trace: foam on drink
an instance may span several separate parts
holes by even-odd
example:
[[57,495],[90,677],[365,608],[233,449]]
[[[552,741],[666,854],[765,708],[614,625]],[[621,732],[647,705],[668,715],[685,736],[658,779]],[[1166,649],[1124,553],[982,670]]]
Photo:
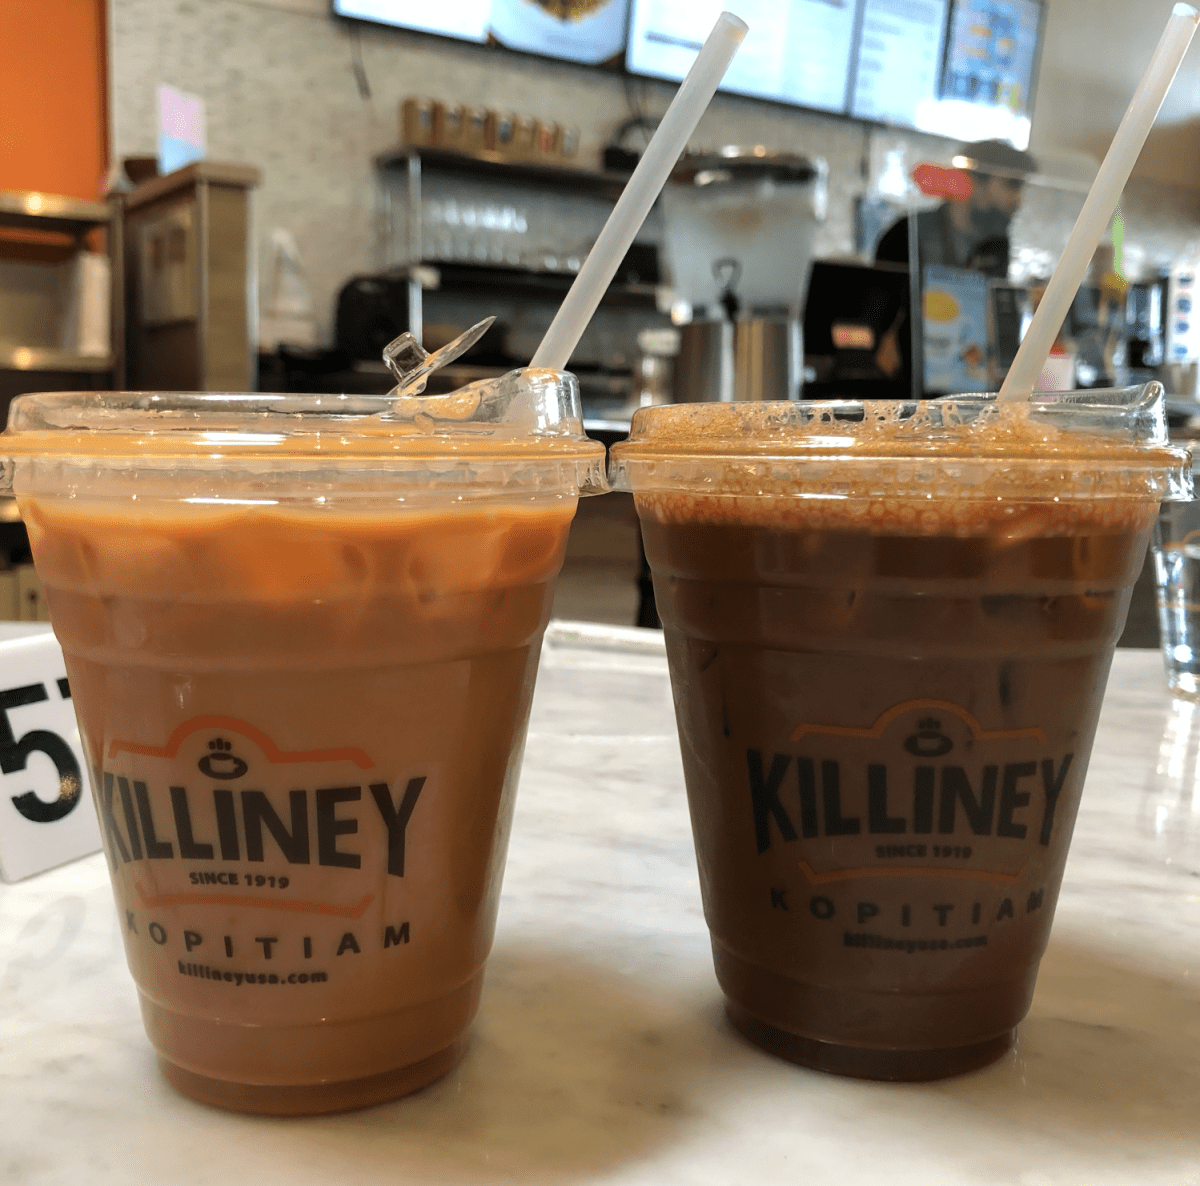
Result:
[[[1012,520],[1040,502],[1039,524],[1050,530],[1064,529],[1084,515],[1099,523],[1124,521],[1132,512],[1129,500],[1140,496],[1157,505],[1165,488],[1160,475],[1148,470],[1148,446],[1099,431],[1084,438],[1053,423],[1046,406],[967,399],[933,405],[880,401],[861,410],[828,405],[778,404],[681,405],[646,429],[654,434],[642,463],[637,439],[616,454],[641,505],[666,522],[679,518],[744,522],[858,525],[903,533],[965,535]],[[688,482],[685,469],[710,457],[721,461],[701,482]],[[1165,450],[1158,459],[1163,474],[1178,466],[1177,454]],[[669,470],[685,489],[679,490],[665,476]]]

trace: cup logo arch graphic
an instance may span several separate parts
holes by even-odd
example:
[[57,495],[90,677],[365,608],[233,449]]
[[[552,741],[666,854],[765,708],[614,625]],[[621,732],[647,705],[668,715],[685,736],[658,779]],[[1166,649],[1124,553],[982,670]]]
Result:
[[[201,757],[197,765],[207,775],[221,779],[241,777],[246,771],[239,769],[239,764],[248,766],[245,760],[232,755],[232,744],[227,739],[228,734],[240,735],[258,747],[271,764],[302,764],[347,761],[366,771],[375,767],[375,761],[358,747],[342,747],[289,751],[280,749],[269,735],[249,723],[234,717],[215,715],[205,715],[192,718],[177,727],[164,745],[158,746],[115,739],[108,745],[107,756],[111,759],[123,754],[154,758],[175,759],[185,741],[198,732],[213,730],[216,735],[208,744],[209,752]],[[212,774],[211,768],[221,772]]]

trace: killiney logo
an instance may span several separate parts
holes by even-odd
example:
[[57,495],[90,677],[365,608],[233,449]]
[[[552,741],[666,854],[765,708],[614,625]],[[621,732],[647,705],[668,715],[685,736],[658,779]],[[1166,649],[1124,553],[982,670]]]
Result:
[[220,780],[235,780],[246,774],[249,768],[244,760],[231,753],[232,747],[231,743],[222,738],[218,737],[208,742],[208,747],[211,752],[203,756],[198,763],[199,770],[208,777]]
[[915,756],[925,758],[941,757],[950,752],[955,746],[951,738],[941,732],[941,721],[935,718],[929,717],[919,720],[917,731],[906,738],[903,744],[906,751]]

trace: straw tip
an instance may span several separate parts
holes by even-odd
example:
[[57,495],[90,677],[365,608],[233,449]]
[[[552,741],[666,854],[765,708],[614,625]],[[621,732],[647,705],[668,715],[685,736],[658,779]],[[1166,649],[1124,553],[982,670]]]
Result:
[[[739,40],[743,39],[749,30],[748,23],[729,11],[723,11],[718,19],[718,25],[737,35]],[[1186,4],[1178,7],[1188,7]]]
[[1186,17],[1196,21],[1200,21],[1200,12],[1192,4],[1182,3],[1176,3],[1173,9],[1173,15],[1181,17]]

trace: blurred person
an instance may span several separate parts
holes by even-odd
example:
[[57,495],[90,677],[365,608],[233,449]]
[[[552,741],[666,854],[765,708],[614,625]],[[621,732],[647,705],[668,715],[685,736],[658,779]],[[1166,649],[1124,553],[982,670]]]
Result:
[[[1034,157],[998,139],[963,145],[953,160],[971,182],[964,197],[947,199],[938,208],[916,214],[920,265],[936,265],[976,270],[1001,280],[1007,277],[1010,257],[1009,226],[1022,203],[1026,178],[1038,170]],[[909,220],[907,216],[897,221],[881,238],[876,248],[875,261],[909,264]]]

